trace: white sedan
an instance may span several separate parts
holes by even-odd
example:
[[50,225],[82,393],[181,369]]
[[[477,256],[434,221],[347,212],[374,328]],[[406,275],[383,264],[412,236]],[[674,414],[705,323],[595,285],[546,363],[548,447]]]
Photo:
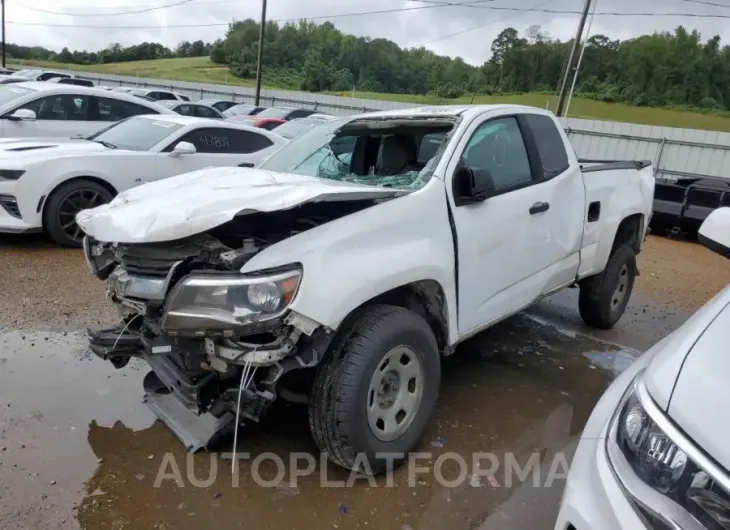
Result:
[[[36,69],[23,69],[12,73],[12,74],[4,76],[0,83],[12,83],[18,80],[25,81],[47,81],[53,78],[70,78],[74,77],[73,75],[68,73],[50,70]],[[4,81],[7,79],[11,81]]]
[[[727,407],[730,400],[730,357],[726,351],[730,327],[730,286],[727,286],[680,327],[645,353],[610,386],[595,408],[584,430],[573,460],[555,530],[617,530],[622,529],[721,530],[730,528],[730,420]],[[700,228],[700,241],[725,257],[730,257],[730,208],[721,208],[712,212]]]
[[25,82],[16,84],[0,85],[0,136],[7,138],[28,137],[58,137],[87,136],[114,122],[133,116],[144,114],[174,114],[174,112],[158,104],[125,94],[106,91],[95,88],[44,82]]
[[229,122],[170,114],[162,116],[138,116],[116,123],[85,139],[0,139],[0,232],[19,233],[44,230],[56,242],[65,246],[79,246],[83,235],[74,221],[78,211],[109,202],[117,193],[140,184],[212,166],[254,167],[287,141],[283,138],[264,130]]

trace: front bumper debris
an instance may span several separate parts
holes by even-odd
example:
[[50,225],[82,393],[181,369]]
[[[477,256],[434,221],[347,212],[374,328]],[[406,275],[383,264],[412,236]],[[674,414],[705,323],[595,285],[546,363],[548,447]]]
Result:
[[[111,361],[118,369],[125,366],[133,356],[145,360],[152,370],[144,379],[145,394],[143,401],[176,436],[190,453],[210,448],[220,439],[230,434],[235,424],[239,377],[236,372],[226,375],[204,368],[207,359],[203,340],[179,339],[164,336],[152,337],[131,326],[89,332],[90,350],[103,360]],[[271,392],[259,389],[254,381],[241,395],[240,421],[248,420],[258,422],[275,398]]]
[[146,376],[144,381],[145,393],[143,401],[155,414],[175,435],[189,452],[193,453],[203,449],[208,449],[212,446],[221,438],[229,434],[235,424],[235,415],[228,410],[219,417],[209,412],[197,414],[189,408],[173,393],[165,392],[165,386],[157,376],[156,372],[152,371]]

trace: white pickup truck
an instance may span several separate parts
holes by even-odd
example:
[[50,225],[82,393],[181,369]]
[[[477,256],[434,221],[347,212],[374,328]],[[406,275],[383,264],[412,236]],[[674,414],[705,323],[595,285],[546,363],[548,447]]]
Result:
[[637,272],[635,256],[640,250],[652,207],[654,180],[649,162],[616,162],[590,166],[576,158],[562,127],[552,113],[526,106],[498,105],[406,109],[330,120],[291,141],[255,169],[210,168],[143,185],[119,194],[111,203],[78,213],[77,222],[86,234],[84,248],[90,270],[108,283],[108,295],[124,312],[119,328],[89,332],[92,351],[122,368],[132,356],[144,358],[152,369],[145,381],[146,402],[191,451],[207,447],[246,421],[258,421],[275,399],[308,402],[312,435],[323,452],[340,466],[382,473],[394,454],[396,463],[416,447],[434,409],[439,394],[441,362],[459,343],[558,290],[576,284],[580,287],[579,310],[586,323],[603,329],[613,326],[625,311]]

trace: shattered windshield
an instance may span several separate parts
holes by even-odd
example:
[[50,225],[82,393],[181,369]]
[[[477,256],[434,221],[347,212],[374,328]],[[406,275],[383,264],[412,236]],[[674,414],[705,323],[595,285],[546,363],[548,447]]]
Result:
[[433,174],[439,159],[439,148],[454,124],[446,122],[428,122],[421,120],[409,123],[401,118],[390,123],[386,120],[363,120],[354,122],[350,119],[335,119],[318,125],[291,141],[261,165],[261,169],[381,187],[408,189],[417,189],[426,184]]

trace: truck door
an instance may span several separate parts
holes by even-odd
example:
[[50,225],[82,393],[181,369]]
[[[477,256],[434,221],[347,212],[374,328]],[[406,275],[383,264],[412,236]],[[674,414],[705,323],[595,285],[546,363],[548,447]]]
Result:
[[[447,191],[451,205],[457,237],[458,259],[459,333],[462,337],[523,308],[539,297],[574,278],[578,268],[584,197],[580,171],[573,155],[574,166],[548,172],[543,168],[533,129],[544,126],[542,117],[555,123],[550,115],[537,115],[537,120],[523,112],[507,116],[494,116],[476,120],[468,127],[447,167]],[[460,163],[476,171],[488,171],[494,184],[494,192],[484,202],[456,205],[453,196],[452,177]],[[553,124],[562,145],[563,139]]]

